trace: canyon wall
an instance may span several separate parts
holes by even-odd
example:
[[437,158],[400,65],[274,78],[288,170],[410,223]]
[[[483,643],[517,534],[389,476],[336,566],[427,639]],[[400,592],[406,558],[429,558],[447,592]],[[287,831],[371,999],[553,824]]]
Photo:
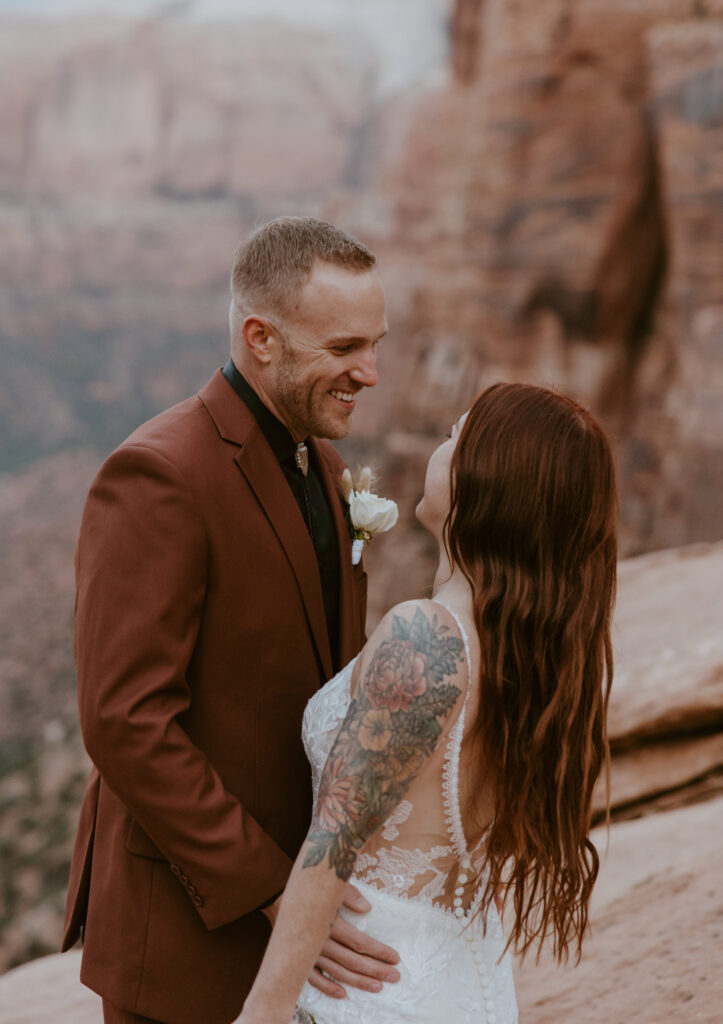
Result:
[[[613,3],[517,0],[459,0],[453,22],[452,83],[424,98],[399,158],[388,165],[381,185],[394,211],[394,226],[381,245],[394,308],[394,333],[404,339],[388,356],[392,383],[387,390],[386,467],[409,512],[431,447],[480,388],[495,380],[515,378],[561,387],[588,404],[603,421],[615,443],[621,493],[621,548],[628,554],[720,536],[723,495],[723,61],[723,3]],[[404,594],[399,582],[383,595],[386,603]]]

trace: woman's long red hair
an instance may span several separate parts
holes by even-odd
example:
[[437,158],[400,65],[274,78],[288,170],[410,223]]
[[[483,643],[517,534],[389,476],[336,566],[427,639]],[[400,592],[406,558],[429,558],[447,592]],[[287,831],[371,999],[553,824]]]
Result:
[[589,900],[600,862],[589,835],[593,789],[602,767],[609,764],[606,716],[613,669],[610,629],[615,590],[617,502],[613,461],[607,438],[591,415],[577,403],[557,392],[525,384],[496,384],[482,393],[470,410],[453,456],[451,510],[444,530],[450,556],[468,578],[473,588],[475,621],[481,644],[481,691],[474,736],[479,791],[492,783],[494,810],[486,839],[488,879],[482,903],[484,909],[499,889],[513,898],[514,918],[510,941],[522,954],[551,935],[557,960],[567,959],[571,944],[579,955],[588,920]]

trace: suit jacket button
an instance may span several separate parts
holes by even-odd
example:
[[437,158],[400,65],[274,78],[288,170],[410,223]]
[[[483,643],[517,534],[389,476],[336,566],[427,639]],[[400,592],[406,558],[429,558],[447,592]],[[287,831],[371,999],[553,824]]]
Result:
[[182,884],[185,886],[188,884],[188,879],[186,875],[184,874],[180,874],[179,878]]
[[203,899],[200,895],[196,894],[191,897],[194,904],[198,907],[201,907],[205,904]]
[[181,870],[179,866],[175,864],[170,864],[170,869],[173,874],[177,876],[180,876],[181,872]]
[[194,895],[196,895],[197,891],[195,887],[191,884],[189,883],[186,887],[189,894],[193,896]]

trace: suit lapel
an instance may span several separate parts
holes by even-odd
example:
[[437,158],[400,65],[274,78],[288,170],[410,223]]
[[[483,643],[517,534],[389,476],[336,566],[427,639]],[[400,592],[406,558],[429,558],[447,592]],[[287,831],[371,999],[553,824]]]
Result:
[[340,606],[339,613],[340,623],[339,652],[341,667],[358,653],[360,644],[359,625],[360,613],[357,583],[355,577],[355,571],[351,563],[351,538],[344,512],[344,499],[341,490],[341,481],[337,470],[327,456],[323,446],[312,438],[311,445],[316,455],[322,481],[334,519],[339,549],[340,581]]
[[[310,626],[324,671],[324,678],[328,679],[334,674],[325,616],[321,583],[317,560],[309,533],[281,468],[269,448],[259,428],[256,437],[249,440],[234,458],[256,495],[278,538],[290,562],[303,598]],[[278,599],[283,603],[283,594]]]
[[[212,416],[222,438],[240,447],[232,457],[249,484],[271,524],[294,572],[305,607],[309,624],[323,670],[323,679],[333,676],[333,670],[318,563],[308,530],[281,468],[250,411],[219,371],[198,395]],[[283,603],[283,593],[278,600]]]

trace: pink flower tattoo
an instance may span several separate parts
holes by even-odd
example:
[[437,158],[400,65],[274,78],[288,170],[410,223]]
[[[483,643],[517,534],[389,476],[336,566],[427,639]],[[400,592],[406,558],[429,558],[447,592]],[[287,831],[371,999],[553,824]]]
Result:
[[391,712],[402,710],[406,712],[413,699],[423,694],[427,686],[426,678],[428,661],[426,655],[418,650],[410,640],[400,639],[392,639],[381,644],[375,654],[366,679],[366,686],[370,704],[377,709],[385,708]]

